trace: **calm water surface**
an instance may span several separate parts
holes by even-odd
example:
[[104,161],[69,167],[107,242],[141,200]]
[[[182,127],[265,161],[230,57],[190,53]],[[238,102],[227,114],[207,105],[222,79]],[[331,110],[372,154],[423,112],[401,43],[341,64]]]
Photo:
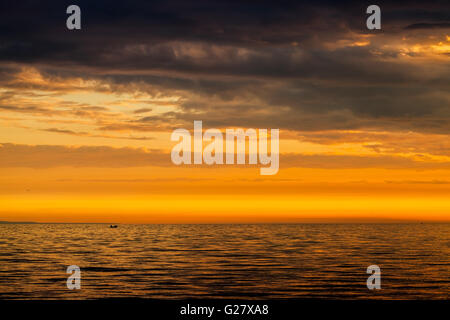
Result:
[[[314,224],[270,225],[121,225],[116,230],[101,224],[2,224],[0,228],[0,298],[51,299],[76,299],[117,297],[176,298],[236,298],[259,299],[295,298],[373,299],[450,299],[450,224]],[[379,265],[382,270],[382,290],[369,291],[366,286],[366,267],[373,264]],[[68,290],[66,286],[66,267],[74,264],[81,268],[81,290]]]

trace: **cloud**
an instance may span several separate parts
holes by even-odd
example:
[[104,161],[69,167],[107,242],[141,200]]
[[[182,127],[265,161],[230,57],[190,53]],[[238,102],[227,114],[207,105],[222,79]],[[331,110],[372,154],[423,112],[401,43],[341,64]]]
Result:
[[170,155],[157,150],[150,150],[135,148],[116,148],[104,146],[87,146],[73,147],[63,146],[41,145],[34,146],[5,143],[1,144],[0,151],[0,167],[21,167],[40,168],[61,167],[65,166],[74,167],[99,167],[114,168],[144,166],[166,166],[171,165]]
[[[58,167],[88,167],[105,168],[146,167],[154,166],[159,167],[168,167],[179,168],[171,162],[170,152],[158,150],[150,150],[143,148],[116,148],[104,146],[85,146],[77,147],[50,145],[26,145],[3,143],[0,147],[0,167],[6,168],[13,167],[45,168]],[[401,168],[426,169],[450,169],[450,161],[432,161],[428,159],[419,159],[410,157],[385,155],[377,156],[361,156],[318,154],[285,153],[280,155],[280,170],[290,168],[350,169],[355,168],[376,168],[397,169]],[[234,167],[243,168],[260,166],[243,166],[235,165]],[[203,165],[202,168],[213,168],[214,166]]]
[[418,23],[412,24],[406,27],[405,29],[427,29],[446,28],[450,28],[450,22],[443,22],[441,23]]
[[[384,1],[381,5],[383,14],[383,32],[370,32],[365,27],[365,4],[358,1],[317,1],[259,2],[200,1],[193,5],[185,1],[178,0],[165,2],[130,2],[78,1],[83,13],[82,30],[75,32],[66,31],[64,23],[66,3],[57,1],[29,5],[29,10],[23,10],[23,5],[13,3],[8,6],[9,14],[0,21],[0,87],[5,90],[2,110],[39,115],[64,115],[93,120],[93,129],[100,131],[167,131],[200,119],[212,127],[227,127],[234,126],[283,129],[303,131],[347,130],[409,131],[440,134],[450,134],[450,109],[448,49],[449,44],[445,27],[448,23],[449,7],[443,1],[419,2]],[[73,105],[69,111],[62,96],[75,93],[79,96],[103,93],[117,95],[117,99],[104,107]],[[112,113],[113,106],[140,96],[142,104]],[[55,105],[39,105],[31,94],[46,94]],[[28,97],[16,101],[19,91]],[[168,109],[155,111],[159,107]]]
[[51,128],[48,128],[44,129],[40,129],[41,131],[66,134],[77,136],[91,137],[100,138],[116,139],[135,140],[151,140],[155,139],[153,137],[139,136],[117,136],[102,134],[94,134],[86,132],[81,132],[65,129]]
[[441,134],[433,134],[429,133],[425,134],[408,131],[352,131],[329,130],[325,131],[305,132],[286,132],[281,135],[286,139],[295,139],[304,142],[310,142],[323,145],[338,145],[346,143],[350,143],[359,144],[366,148],[371,149],[379,153],[410,154],[427,154],[443,156],[450,156],[450,141],[447,135]]
[[443,185],[450,184],[450,181],[442,180],[401,180],[399,181],[387,180],[384,182],[391,184],[424,184],[439,185]]
[[308,168],[335,169],[377,168],[394,169],[404,169],[408,168],[419,169],[450,169],[450,161],[435,162],[425,161],[421,161],[410,157],[400,156],[391,156],[387,155],[375,156],[332,155],[321,155],[299,154],[284,154],[280,156],[280,169],[293,167]]
[[153,110],[149,108],[142,108],[140,109],[134,110],[133,113],[138,114],[150,112]]

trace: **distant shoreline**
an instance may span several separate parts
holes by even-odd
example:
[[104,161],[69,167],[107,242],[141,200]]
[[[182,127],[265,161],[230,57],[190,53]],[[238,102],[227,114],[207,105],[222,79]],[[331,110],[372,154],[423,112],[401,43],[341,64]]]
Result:
[[0,225],[5,224],[70,224],[77,225],[81,224],[102,225],[175,225],[293,225],[316,224],[355,224],[450,224],[450,221],[410,221],[406,220],[380,221],[344,221],[315,221],[293,222],[215,222],[197,222],[163,223],[127,223],[105,222],[46,222],[24,221],[0,221]]
[[16,221],[18,222],[12,221],[0,221],[0,224],[38,224],[38,222],[22,221]]
[[0,224],[110,224],[112,223],[102,222],[42,222],[24,221],[0,221]]

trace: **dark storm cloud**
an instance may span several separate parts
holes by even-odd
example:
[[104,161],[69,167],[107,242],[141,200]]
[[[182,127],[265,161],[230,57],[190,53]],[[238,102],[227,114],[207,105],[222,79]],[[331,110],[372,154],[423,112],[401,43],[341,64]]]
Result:
[[427,29],[444,28],[450,28],[450,21],[449,23],[445,23],[418,23],[407,26],[406,29]]
[[[338,9],[330,9],[326,1],[315,1],[313,6],[306,1],[184,1],[75,1],[82,8],[83,30],[68,37],[65,29],[66,9],[74,1],[42,1],[38,3],[34,1],[3,1],[0,7],[2,14],[2,35],[15,40],[15,49],[27,48],[28,40],[44,40],[53,47],[38,46],[35,53],[29,53],[30,57],[40,53],[49,53],[53,50],[76,49],[77,41],[86,42],[91,45],[95,44],[94,39],[102,44],[108,43],[114,47],[113,39],[130,43],[145,39],[154,41],[183,40],[192,40],[249,44],[261,42],[280,43],[298,40],[298,35],[306,34],[305,30],[297,30],[293,29],[289,32],[288,28],[303,26],[310,31],[315,25],[324,27],[362,8],[362,5],[341,4]],[[318,14],[323,10],[323,18]],[[325,17],[332,21],[326,22]]]
[[[172,52],[169,47],[155,47],[155,45],[175,41],[192,41],[201,43],[266,48],[288,45],[293,42],[311,44],[317,41],[332,40],[347,34],[349,30],[360,33],[368,33],[365,24],[367,3],[359,1],[222,1],[104,1],[76,1],[82,12],[82,30],[70,32],[66,29],[65,22],[67,17],[66,8],[74,1],[3,1],[0,5],[1,18],[0,23],[0,36],[2,40],[0,59],[7,60],[29,62],[65,62],[92,65],[109,59],[111,52],[120,51],[130,45],[149,44],[152,56],[159,56],[157,63],[163,62],[165,56],[169,64]],[[391,2],[380,1],[379,5],[383,8],[383,29],[401,28],[416,22],[435,24],[448,23],[448,3],[444,1],[429,1],[425,4],[418,1],[395,1]]]
[[[16,65],[33,65],[49,77],[79,77],[99,80],[108,84],[112,91],[128,90],[130,84],[146,92],[181,96],[181,111],[146,117],[123,124],[108,125],[103,129],[124,128],[146,131],[166,125],[173,126],[199,119],[206,120],[209,126],[234,126],[273,127],[308,130],[375,128],[445,132],[450,130],[450,103],[449,98],[450,64],[425,60],[422,64],[402,61],[399,51],[388,46],[393,37],[423,40],[429,36],[420,32],[444,29],[448,24],[450,8],[447,1],[378,1],[382,11],[383,32],[369,31],[365,28],[365,8],[373,3],[356,1],[256,1],[76,1],[82,12],[82,31],[68,31],[65,26],[66,9],[73,1],[8,1],[0,3],[0,59],[5,65],[0,68],[1,80],[10,77]],[[421,57],[421,52],[407,51],[401,53],[412,58]],[[366,41],[371,44],[357,44]]]

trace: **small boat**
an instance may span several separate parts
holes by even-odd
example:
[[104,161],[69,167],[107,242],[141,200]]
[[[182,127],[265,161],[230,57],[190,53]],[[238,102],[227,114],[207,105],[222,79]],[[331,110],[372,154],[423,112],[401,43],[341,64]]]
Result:
[[110,225],[109,228],[116,228],[119,226],[115,225]]

